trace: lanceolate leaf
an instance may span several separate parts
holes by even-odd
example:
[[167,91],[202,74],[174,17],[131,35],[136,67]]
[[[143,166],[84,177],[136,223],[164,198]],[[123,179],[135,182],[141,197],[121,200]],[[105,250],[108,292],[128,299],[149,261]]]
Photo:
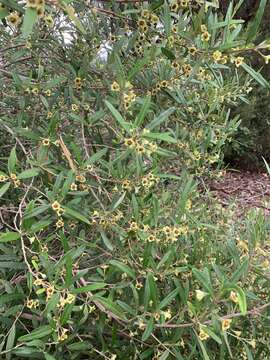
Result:
[[105,102],[105,103],[108,108],[117,122],[118,122],[121,127],[128,132],[130,131],[131,127],[131,125],[127,122],[126,122],[122,116],[118,111],[110,102],[106,101]]
[[264,87],[269,88],[269,84],[267,80],[258,72],[256,71],[248,65],[246,63],[242,63],[241,66],[245,71],[251,75],[251,77],[261,85]]
[[28,7],[25,12],[23,19],[22,32],[23,37],[28,37],[31,33],[33,29],[34,25],[38,18],[37,11],[38,10]]
[[133,270],[127,265],[119,261],[115,260],[111,260],[110,263],[112,265],[119,269],[122,273],[125,273],[131,277],[131,278],[135,279],[135,271]]
[[39,339],[49,335],[52,333],[52,329],[51,326],[47,325],[44,325],[34,330],[30,333],[26,335],[19,337],[18,341],[22,342],[26,342],[31,341],[35,339]]

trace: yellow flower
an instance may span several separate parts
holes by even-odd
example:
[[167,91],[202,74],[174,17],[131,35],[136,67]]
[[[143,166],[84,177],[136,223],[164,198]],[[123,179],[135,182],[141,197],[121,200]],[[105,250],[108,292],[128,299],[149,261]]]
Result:
[[120,87],[118,83],[115,81],[111,84],[111,90],[115,92],[119,92],[120,91]]
[[192,70],[192,68],[190,64],[185,64],[183,67],[184,74],[187,76],[189,76],[191,74]]
[[175,60],[173,63],[172,61],[172,67],[176,70],[178,70],[180,66]]
[[218,50],[216,50],[213,54],[212,56],[215,62],[216,62],[220,61],[222,57],[222,53]]
[[124,143],[127,147],[131,147],[133,148],[136,144],[135,140],[132,138],[126,138],[125,140],[124,138]]
[[197,48],[193,46],[188,49],[190,55],[194,56],[197,52]]
[[52,90],[48,89],[45,91],[45,95],[49,97],[51,96],[51,91]]
[[156,241],[156,237],[157,236],[150,234],[147,239],[148,242],[152,242]]
[[50,139],[48,138],[46,138],[42,140],[42,145],[45,146],[49,146],[50,144]]
[[78,112],[78,105],[77,104],[73,104],[71,105],[72,111],[76,112],[77,110]]
[[47,297],[46,300],[48,301],[52,296],[54,292],[54,290],[55,290],[53,285],[50,285],[50,286],[46,288],[46,293]]
[[11,173],[10,175],[10,179],[14,181],[17,180],[17,175],[15,173]]
[[144,286],[143,285],[141,282],[137,281],[136,280],[135,288],[139,290],[140,289]]
[[185,8],[188,7],[189,1],[190,0],[181,0],[180,3],[181,7]]
[[15,27],[20,23],[21,19],[18,13],[17,12],[13,12],[9,14],[6,19],[7,19],[8,23]]
[[53,207],[51,208],[55,211],[58,211],[61,207],[60,203],[56,201],[54,201],[51,206]]
[[237,245],[240,249],[241,250],[242,250],[244,254],[248,254],[249,253],[249,249],[247,241],[241,240],[240,239],[237,243]]
[[135,222],[131,222],[129,226],[129,230],[133,231],[137,231],[139,228],[138,224]]
[[252,347],[254,350],[256,347],[256,340],[254,339],[250,340],[252,341],[248,341],[248,342]]
[[77,223],[72,222],[69,224],[69,228],[73,230],[74,228],[75,230],[76,224]]
[[28,299],[26,303],[26,307],[30,309],[33,307],[33,300]]
[[163,313],[165,320],[170,320],[172,316],[171,310],[169,309],[165,311],[163,311]]
[[138,25],[140,28],[144,28],[147,27],[147,24],[145,20],[141,18],[138,20]]
[[80,87],[82,83],[82,79],[80,77],[76,77],[74,80],[74,84],[76,87]]
[[239,66],[240,68],[241,63],[242,65],[244,61],[244,57],[238,57],[234,59],[235,66],[238,68]]
[[8,179],[7,176],[3,175],[0,175],[0,182],[4,182]]
[[62,308],[64,308],[65,304],[66,306],[66,301],[65,297],[61,296],[60,295],[59,303],[58,301],[57,307]]
[[75,179],[81,183],[85,183],[86,181],[86,177],[83,175],[78,175],[75,177],[77,178]]
[[34,300],[30,300],[28,299],[26,303],[26,305],[29,309],[36,308],[37,308],[38,304],[39,306],[39,301],[38,299]]
[[238,303],[239,302],[237,294],[233,291],[230,292],[230,297],[229,297],[231,301],[235,302],[233,303]]
[[65,212],[63,208],[60,208],[56,211],[58,216],[64,215],[62,214]]
[[200,290],[195,290],[196,295],[196,299],[199,301],[200,301],[209,294],[205,292]]
[[125,190],[130,190],[132,189],[131,182],[128,180],[123,180],[122,185],[122,189]]
[[201,32],[207,32],[208,31],[206,25],[202,24],[204,25],[201,25]]
[[142,154],[144,154],[146,151],[145,147],[142,145],[138,144],[136,147],[136,149],[137,153]]
[[53,27],[54,23],[54,21],[51,15],[49,15],[44,18],[45,22],[47,25],[47,26],[52,27]]
[[38,6],[36,9],[38,17],[41,18],[45,15],[45,10],[43,6]]
[[209,337],[209,336],[201,327],[199,334],[199,338],[203,341],[207,340]]
[[36,278],[38,279],[34,280],[33,284],[36,286],[40,286],[44,284],[44,283],[43,279]]
[[209,32],[207,31],[206,31],[202,33],[201,36],[201,40],[205,42],[208,42],[209,41],[211,36]]
[[267,64],[268,64],[270,59],[270,55],[266,55],[264,56],[263,57],[266,65]]
[[58,228],[62,228],[64,225],[64,223],[62,219],[59,219],[56,223],[56,227]]
[[36,0],[27,0],[26,5],[27,7],[36,8],[38,5],[38,1]]
[[168,81],[167,80],[163,80],[162,82],[161,80],[161,87],[165,88],[168,87]]
[[145,322],[144,324],[143,320],[140,319],[138,323],[138,326],[140,330],[146,329],[145,328]]
[[173,2],[170,6],[170,10],[173,12],[177,12],[179,8],[179,6],[177,2]]
[[232,321],[232,319],[223,319],[222,322],[222,331],[225,331],[229,329]]
[[153,26],[157,26],[159,19],[157,15],[153,14],[152,14],[150,18],[150,22]]
[[20,180],[15,180],[14,182],[14,186],[15,188],[19,187],[21,183]]
[[38,95],[39,93],[39,89],[36,87],[34,87],[31,92],[33,93],[31,94]]
[[66,303],[70,304],[74,302],[75,298],[75,296],[73,294],[69,293],[66,299]]
[[68,335],[67,336],[68,329],[63,328],[61,331],[61,332],[58,336],[58,341],[63,341],[67,339]]
[[76,183],[72,183],[70,187],[70,188],[72,191],[76,191],[77,189],[77,184]]

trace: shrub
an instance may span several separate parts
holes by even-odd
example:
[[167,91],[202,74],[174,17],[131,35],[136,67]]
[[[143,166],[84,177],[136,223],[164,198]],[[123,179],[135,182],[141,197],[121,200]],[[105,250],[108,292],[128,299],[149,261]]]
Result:
[[258,18],[246,32],[242,20],[234,19],[235,9],[231,4],[224,19],[217,16],[217,2],[185,1],[168,3],[161,1],[138,4],[118,2],[93,6],[89,2],[27,0],[26,6],[12,1],[2,1],[1,14],[4,26],[1,31],[2,108],[0,125],[4,135],[1,139],[2,156],[0,165],[2,233],[0,239],[2,286],[0,299],[2,336],[1,355],[9,359],[25,358],[66,359],[100,358],[111,359],[198,359],[263,356],[270,354],[266,336],[269,289],[267,270],[269,265],[265,239],[268,226],[261,214],[252,213],[245,222],[234,223],[232,211],[225,210],[198,191],[198,177],[208,175],[213,166],[221,163],[225,145],[237,128],[238,117],[230,118],[230,107],[244,101],[253,81],[268,87],[266,80],[248,65],[244,54],[254,48],[268,48],[265,44],[254,47],[251,43],[256,35]]

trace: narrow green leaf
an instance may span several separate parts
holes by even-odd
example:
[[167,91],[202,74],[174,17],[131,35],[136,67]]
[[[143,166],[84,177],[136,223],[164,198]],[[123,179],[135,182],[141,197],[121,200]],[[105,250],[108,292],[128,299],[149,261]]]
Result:
[[247,43],[248,43],[254,40],[256,37],[258,33],[259,28],[264,14],[265,8],[266,5],[268,0],[261,0],[257,10],[255,18],[249,22],[248,29],[247,37],[246,39]]
[[172,302],[179,293],[179,289],[175,289],[169,293],[160,303],[158,307],[160,309],[158,310],[162,310],[165,307]]
[[94,291],[96,290],[103,289],[108,285],[105,283],[93,283],[95,284],[90,284],[82,287],[76,288],[72,290],[72,293],[77,294],[88,292]]
[[210,360],[210,359],[203,343],[200,339],[198,335],[196,334],[197,335],[197,339],[201,349],[203,357],[204,360]]
[[144,333],[142,335],[142,341],[146,341],[148,339],[152,332],[154,327],[154,321],[152,317],[148,320]]
[[17,162],[16,149],[17,148],[13,147],[10,153],[10,155],[8,159],[8,169],[9,173],[13,173],[15,169],[15,167]]
[[154,139],[164,141],[170,143],[177,143],[177,140],[171,136],[170,137],[169,133],[152,133],[150,132],[146,134],[143,136],[147,138]]
[[93,295],[93,299],[97,301],[107,310],[108,310],[121,319],[125,320],[125,317],[122,311],[122,309],[111,300],[100,296],[95,295],[94,297]]
[[66,257],[65,262],[66,275],[65,276],[65,287],[68,288],[71,286],[72,282],[72,258],[70,254],[69,253]]
[[134,279],[136,278],[135,273],[135,271],[133,270],[127,265],[119,261],[115,260],[111,260],[109,263],[114,266],[118,268],[122,273],[126,273],[128,275],[132,278]]
[[101,159],[107,152],[109,150],[106,148],[103,149],[98,151],[89,158],[86,162],[86,164],[90,164],[89,165],[94,163]]
[[13,293],[9,294],[6,294],[0,295],[0,305],[2,305],[6,303],[10,303],[15,300],[21,300],[24,296],[23,294],[19,293]]
[[214,340],[219,344],[220,344],[221,346],[222,342],[221,338],[214,333],[210,328],[206,327],[204,327],[203,330]]
[[147,128],[151,130],[156,127],[160,125],[168,119],[171,114],[175,111],[175,108],[173,107],[171,107],[160,114],[151,121],[146,127]]
[[9,16],[9,12],[8,8],[3,8],[5,9],[0,9],[0,19],[4,19],[8,14]]
[[90,225],[90,221],[83,215],[75,210],[72,209],[65,206],[63,206],[63,208],[65,212],[64,214],[69,215],[69,216],[85,223],[89,225]]
[[268,163],[264,157],[263,158],[264,162],[269,176],[270,176],[270,167]]
[[127,122],[126,122],[122,116],[114,106],[109,102],[105,100],[105,103],[108,108],[111,112],[115,119],[119,124],[122,128],[128,132],[130,131],[131,125]]
[[31,218],[36,217],[36,216],[41,214],[48,210],[50,207],[50,205],[46,204],[42,205],[41,205],[29,211],[26,211],[24,216],[24,220],[26,220]]
[[11,184],[12,183],[8,182],[7,183],[3,185],[0,189],[0,197],[1,197],[6,193],[9,188]]
[[241,66],[245,71],[251,75],[251,77],[261,85],[264,87],[269,88],[269,84],[267,80],[258,72],[256,71],[248,65],[246,63],[242,63]]
[[144,100],[143,105],[140,110],[140,111],[137,117],[136,118],[134,123],[136,127],[138,127],[142,124],[149,109],[151,102],[151,96],[147,96]]
[[171,60],[175,60],[175,56],[173,52],[167,48],[163,47],[162,46],[161,50],[164,55],[169,59]]
[[57,360],[55,357],[47,353],[44,353],[45,360]]
[[51,334],[52,333],[52,329],[51,326],[47,325],[44,325],[34,330],[28,334],[20,337],[17,339],[21,342],[25,342],[32,341],[32,340],[42,338]]
[[39,174],[40,170],[35,168],[31,168],[33,169],[29,169],[24,171],[17,176],[19,180],[24,179],[31,178],[37,176]]
[[192,271],[194,275],[196,278],[207,291],[208,292],[213,296],[213,289],[208,277],[208,271],[209,270],[205,269],[202,271],[196,270],[198,269],[193,268]]
[[142,59],[137,60],[134,66],[131,70],[128,75],[128,80],[131,81],[143,68],[149,61],[149,57],[147,56]]
[[245,259],[240,265],[236,271],[233,274],[230,281],[232,282],[230,283],[236,284],[241,278],[241,277],[247,273],[249,264],[249,260],[247,259]]
[[[8,351],[12,349],[13,348],[16,334],[16,323],[14,322],[10,329],[7,340],[6,345],[6,351]],[[11,352],[8,352],[6,355],[6,360],[10,360],[11,358]]]
[[120,194],[120,196],[115,197],[115,200],[114,198],[110,207],[111,212],[112,211],[116,210],[118,206],[122,203],[126,195],[125,191],[124,193]]
[[67,14],[70,20],[74,23],[78,30],[79,30],[84,34],[86,34],[86,31],[80,20],[78,18],[74,12],[74,8],[72,6],[68,6],[64,5],[63,7]]
[[6,232],[8,233],[4,233],[0,234],[0,243],[3,243],[17,240],[21,238],[21,234],[16,232]]
[[105,233],[102,229],[99,229],[101,236],[105,246],[111,251],[113,251],[113,246]]
[[33,29],[33,27],[38,18],[37,12],[36,9],[35,9],[28,7],[27,8],[24,15],[23,20],[22,30],[22,34],[24,38],[28,37],[31,33]]
[[243,315],[246,315],[247,311],[247,304],[245,292],[239,287],[235,287],[236,292],[237,292],[239,307],[240,310]]

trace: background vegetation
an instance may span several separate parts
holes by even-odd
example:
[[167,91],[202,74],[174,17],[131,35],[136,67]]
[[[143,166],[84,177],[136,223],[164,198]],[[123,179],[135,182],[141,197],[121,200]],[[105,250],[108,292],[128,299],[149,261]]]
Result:
[[28,0],[24,1],[1,0],[0,64],[1,100],[0,217],[1,221],[0,248],[1,291],[0,300],[0,353],[4,359],[153,359],[267,359],[269,355],[269,223],[260,212],[252,211],[244,218],[237,219],[233,207],[225,209],[202,190],[205,178],[223,176],[222,163],[226,149],[239,146],[235,136],[240,124],[240,111],[255,87],[269,89],[268,81],[252,66],[250,54],[260,54],[264,62],[269,62],[269,42],[256,38],[267,1],[262,0],[253,20],[246,24],[237,15],[243,1],[220,9],[218,2],[194,0],[137,2],[127,1],[97,2]]

